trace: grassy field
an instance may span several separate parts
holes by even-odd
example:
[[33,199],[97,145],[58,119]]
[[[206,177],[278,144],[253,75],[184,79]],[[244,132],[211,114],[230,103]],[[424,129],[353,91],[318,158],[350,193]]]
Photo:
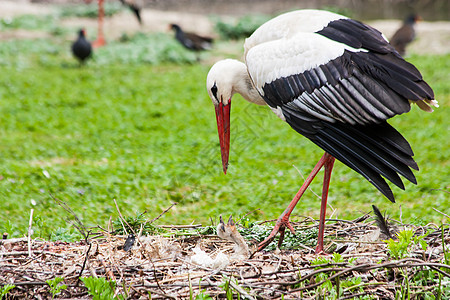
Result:
[[[0,51],[0,230],[16,238],[27,232],[30,209],[34,209],[33,227],[36,235],[47,239],[54,232],[74,231],[65,219],[70,216],[52,198],[57,198],[67,203],[87,226],[105,225],[118,216],[114,203],[115,198],[124,217],[146,212],[151,219],[174,202],[179,204],[165,214],[160,223],[185,224],[196,222],[207,224],[221,214],[240,216],[250,212],[250,221],[276,218],[282,211],[323,152],[306,139],[298,135],[266,108],[253,106],[236,96],[233,104],[230,167],[226,177],[222,172],[214,110],[205,90],[205,79],[209,68],[208,64],[192,64],[196,57],[176,45],[166,36],[142,36],[131,46],[121,42],[97,51],[95,59],[81,69],[69,55],[69,43],[56,40],[12,41],[1,43]],[[351,219],[371,210],[371,204],[375,204],[397,219],[401,214],[404,222],[449,222],[432,208],[450,214],[450,150],[449,120],[450,88],[448,82],[450,71],[450,56],[413,56],[408,59],[416,64],[435,91],[440,107],[431,115],[414,107],[410,113],[395,118],[390,122],[410,141],[421,169],[417,172],[418,186],[406,182],[406,192],[393,187],[398,203],[392,204],[363,178],[340,163],[336,164],[332,179],[329,204],[336,209],[334,217]],[[320,199],[309,190],[293,213],[318,218]],[[157,53],[165,53],[163,57],[151,54],[146,39],[165,40],[169,46],[161,48]],[[312,191],[320,194],[322,179],[318,178],[312,185]]]

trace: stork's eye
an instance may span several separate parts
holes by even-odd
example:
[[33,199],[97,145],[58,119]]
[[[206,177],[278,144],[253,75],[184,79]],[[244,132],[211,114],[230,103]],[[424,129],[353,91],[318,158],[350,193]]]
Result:
[[215,82],[213,86],[211,89],[211,91],[215,98],[218,100],[217,96],[217,92],[218,90]]

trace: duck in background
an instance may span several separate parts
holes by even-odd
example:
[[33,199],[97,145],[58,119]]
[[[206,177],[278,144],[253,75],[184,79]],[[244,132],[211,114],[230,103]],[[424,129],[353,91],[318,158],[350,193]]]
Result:
[[[184,32],[179,25],[175,24],[170,24],[170,28],[175,32],[175,38],[186,48],[193,51],[197,52],[206,50],[210,50],[212,48],[213,38],[209,37],[201,36],[194,33],[188,32]],[[197,61],[199,61],[199,57],[197,55]]]
[[79,31],[77,40],[73,42],[71,48],[73,55],[77,58],[81,65],[83,65],[88,58],[91,57],[92,53],[92,47],[91,43],[86,39],[85,29],[80,29]]
[[413,41],[415,37],[415,25],[418,21],[422,20],[421,17],[416,14],[410,14],[405,20],[402,26],[395,32],[390,41],[390,43],[397,51],[402,57],[406,54],[406,49],[407,45]]

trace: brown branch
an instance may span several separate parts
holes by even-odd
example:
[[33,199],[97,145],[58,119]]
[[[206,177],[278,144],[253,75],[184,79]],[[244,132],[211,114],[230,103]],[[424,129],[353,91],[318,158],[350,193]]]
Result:
[[[319,282],[302,288],[295,289],[292,291],[300,291],[314,288],[321,285],[327,281],[336,278],[345,274],[352,271],[368,271],[373,269],[388,268],[401,268],[408,267],[427,266],[431,266],[436,267],[434,263],[429,263],[425,262],[423,263],[407,264],[403,264],[403,262],[413,261],[417,261],[417,259],[406,258],[397,262],[390,262],[376,265],[372,264],[365,264],[352,267],[342,270],[331,276],[326,279]],[[301,279],[296,281],[290,284],[297,284],[318,273],[323,273],[324,270],[329,271],[338,271],[335,269],[321,269],[316,271],[309,274]],[[441,264],[435,264],[440,267],[445,266],[443,267],[450,268],[450,266]],[[450,277],[450,275],[440,269],[438,272],[442,273]],[[284,283],[286,285],[288,284]]]
[[31,209],[30,214],[29,224],[28,231],[28,256],[30,257],[32,256],[31,245],[31,235],[33,215],[34,209]]
[[165,213],[166,213],[173,207],[178,204],[177,202],[173,202],[171,206],[170,206],[162,212],[161,211],[160,215],[149,221],[148,223],[151,224],[155,221],[162,217]]
[[116,279],[113,273],[110,269],[106,264],[103,259],[99,258],[98,259],[98,260],[105,269],[105,271],[110,280],[112,280],[116,281]]
[[363,296],[369,293],[365,292],[362,292],[360,293],[347,295],[347,296],[339,298],[337,299],[339,300],[354,299],[360,296]]
[[[29,253],[28,251],[12,251],[10,252],[0,252],[0,256],[18,256],[30,254]],[[58,257],[65,257],[65,255],[48,251],[38,250],[32,250],[31,253],[34,254],[41,254],[50,255]]]
[[81,269],[78,276],[78,279],[75,285],[78,286],[78,285],[80,281],[80,279],[84,270],[85,269],[89,254],[90,251],[92,246],[92,243],[89,243],[89,246],[87,252],[86,252],[84,261]]
[[193,224],[191,225],[159,225],[157,226],[163,228],[176,229],[193,229],[197,228],[202,227],[202,224]]
[[51,193],[49,193],[50,197],[60,206],[70,214],[72,215],[75,220],[75,222],[71,221],[67,219],[67,221],[71,223],[80,233],[85,239],[86,242],[89,235],[89,232],[81,221],[72,209],[63,201],[57,198]]
[[126,221],[123,217],[116,201],[116,199],[113,199],[114,203],[115,203],[116,209],[119,215],[119,219],[122,224],[122,226],[126,235],[128,235],[128,233],[123,223],[126,222],[124,223],[128,226],[135,236],[136,236],[136,232],[133,229]]

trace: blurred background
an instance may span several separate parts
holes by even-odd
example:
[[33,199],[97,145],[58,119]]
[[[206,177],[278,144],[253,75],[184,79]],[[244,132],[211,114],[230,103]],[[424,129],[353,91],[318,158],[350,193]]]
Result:
[[[366,1],[344,0],[329,1],[283,0],[279,1],[259,0],[238,1],[202,0],[104,0],[104,8],[106,17],[103,26],[105,37],[110,41],[116,41],[138,32],[143,33],[168,32],[168,24],[179,23],[185,31],[194,31],[199,34],[227,39],[244,38],[263,22],[278,14],[291,10],[305,8],[315,8],[333,11],[368,23],[381,31],[390,38],[409,15],[417,14],[422,19],[415,28],[418,38],[410,47],[413,53],[447,53],[450,48],[450,31],[448,21],[450,21],[450,5],[448,0],[370,0]],[[30,37],[39,38],[46,34],[61,35],[75,31],[80,27],[86,28],[89,38],[94,41],[97,36],[98,19],[96,19],[98,7],[97,0],[20,0],[16,1],[0,0],[1,34],[1,39]],[[133,17],[133,12],[129,7],[128,2],[137,7],[142,17],[141,24]],[[6,31],[6,29],[17,29],[13,31]],[[23,17],[31,14],[34,17]]]

